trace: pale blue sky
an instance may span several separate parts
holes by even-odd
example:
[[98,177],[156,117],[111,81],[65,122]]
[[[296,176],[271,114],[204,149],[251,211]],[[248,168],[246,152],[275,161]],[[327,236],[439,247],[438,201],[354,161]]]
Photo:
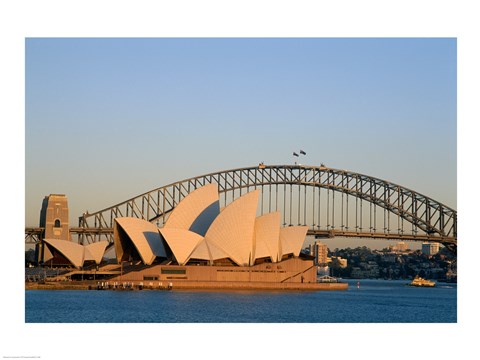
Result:
[[78,216],[86,210],[91,212],[102,209],[157,187],[182,179],[215,171],[255,165],[262,161],[269,164],[293,164],[292,151],[302,148],[308,152],[304,164],[317,165],[322,162],[331,167],[355,171],[394,182],[417,191],[456,209],[456,79],[456,40],[435,38],[395,39],[324,39],[320,38],[190,39],[52,39],[32,38],[26,40],[26,226],[37,226],[42,198],[51,193],[64,193],[68,196],[72,221],[76,226]]

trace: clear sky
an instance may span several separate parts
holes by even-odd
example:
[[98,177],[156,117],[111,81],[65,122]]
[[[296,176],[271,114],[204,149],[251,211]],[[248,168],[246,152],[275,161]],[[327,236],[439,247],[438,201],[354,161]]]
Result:
[[330,167],[351,170],[390,181],[415,190],[456,209],[456,40],[452,38],[239,38],[144,38],[117,39],[27,38],[26,43],[26,120],[25,124],[26,198],[26,226],[37,226],[42,198],[51,193],[63,193],[68,196],[72,223],[76,225],[82,212],[100,210],[152,189],[179,180],[215,171],[255,165],[262,161],[268,164],[293,164],[292,151],[302,148],[308,153],[303,162],[307,165],[325,164]]

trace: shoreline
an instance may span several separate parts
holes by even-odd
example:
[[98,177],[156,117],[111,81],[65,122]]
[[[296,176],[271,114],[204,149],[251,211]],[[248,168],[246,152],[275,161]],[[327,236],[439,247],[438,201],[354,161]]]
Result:
[[117,291],[132,291],[155,290],[160,291],[183,290],[248,290],[301,291],[336,291],[348,289],[348,283],[280,283],[258,282],[218,282],[196,281],[175,281],[150,283],[136,282],[120,283],[92,281],[85,281],[81,282],[63,282],[25,283],[25,290],[76,290]]

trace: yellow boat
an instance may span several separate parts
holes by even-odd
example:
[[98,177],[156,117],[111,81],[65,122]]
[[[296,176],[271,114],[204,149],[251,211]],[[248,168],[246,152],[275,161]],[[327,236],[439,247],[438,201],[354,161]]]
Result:
[[422,278],[417,275],[412,281],[412,282],[408,284],[406,284],[410,286],[423,287],[433,287],[437,284],[434,281],[428,280]]

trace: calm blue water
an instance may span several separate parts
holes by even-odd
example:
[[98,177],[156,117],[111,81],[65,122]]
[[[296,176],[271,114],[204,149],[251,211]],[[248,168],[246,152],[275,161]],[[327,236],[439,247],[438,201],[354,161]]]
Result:
[[361,280],[359,289],[356,280],[350,280],[348,291],[321,292],[269,292],[235,291],[216,292],[210,291],[46,291],[39,290],[26,291],[26,323],[33,323],[222,323],[396,323],[453,323],[457,321],[457,291],[456,284],[446,284],[438,283],[436,288],[413,288],[404,285],[409,281]]

